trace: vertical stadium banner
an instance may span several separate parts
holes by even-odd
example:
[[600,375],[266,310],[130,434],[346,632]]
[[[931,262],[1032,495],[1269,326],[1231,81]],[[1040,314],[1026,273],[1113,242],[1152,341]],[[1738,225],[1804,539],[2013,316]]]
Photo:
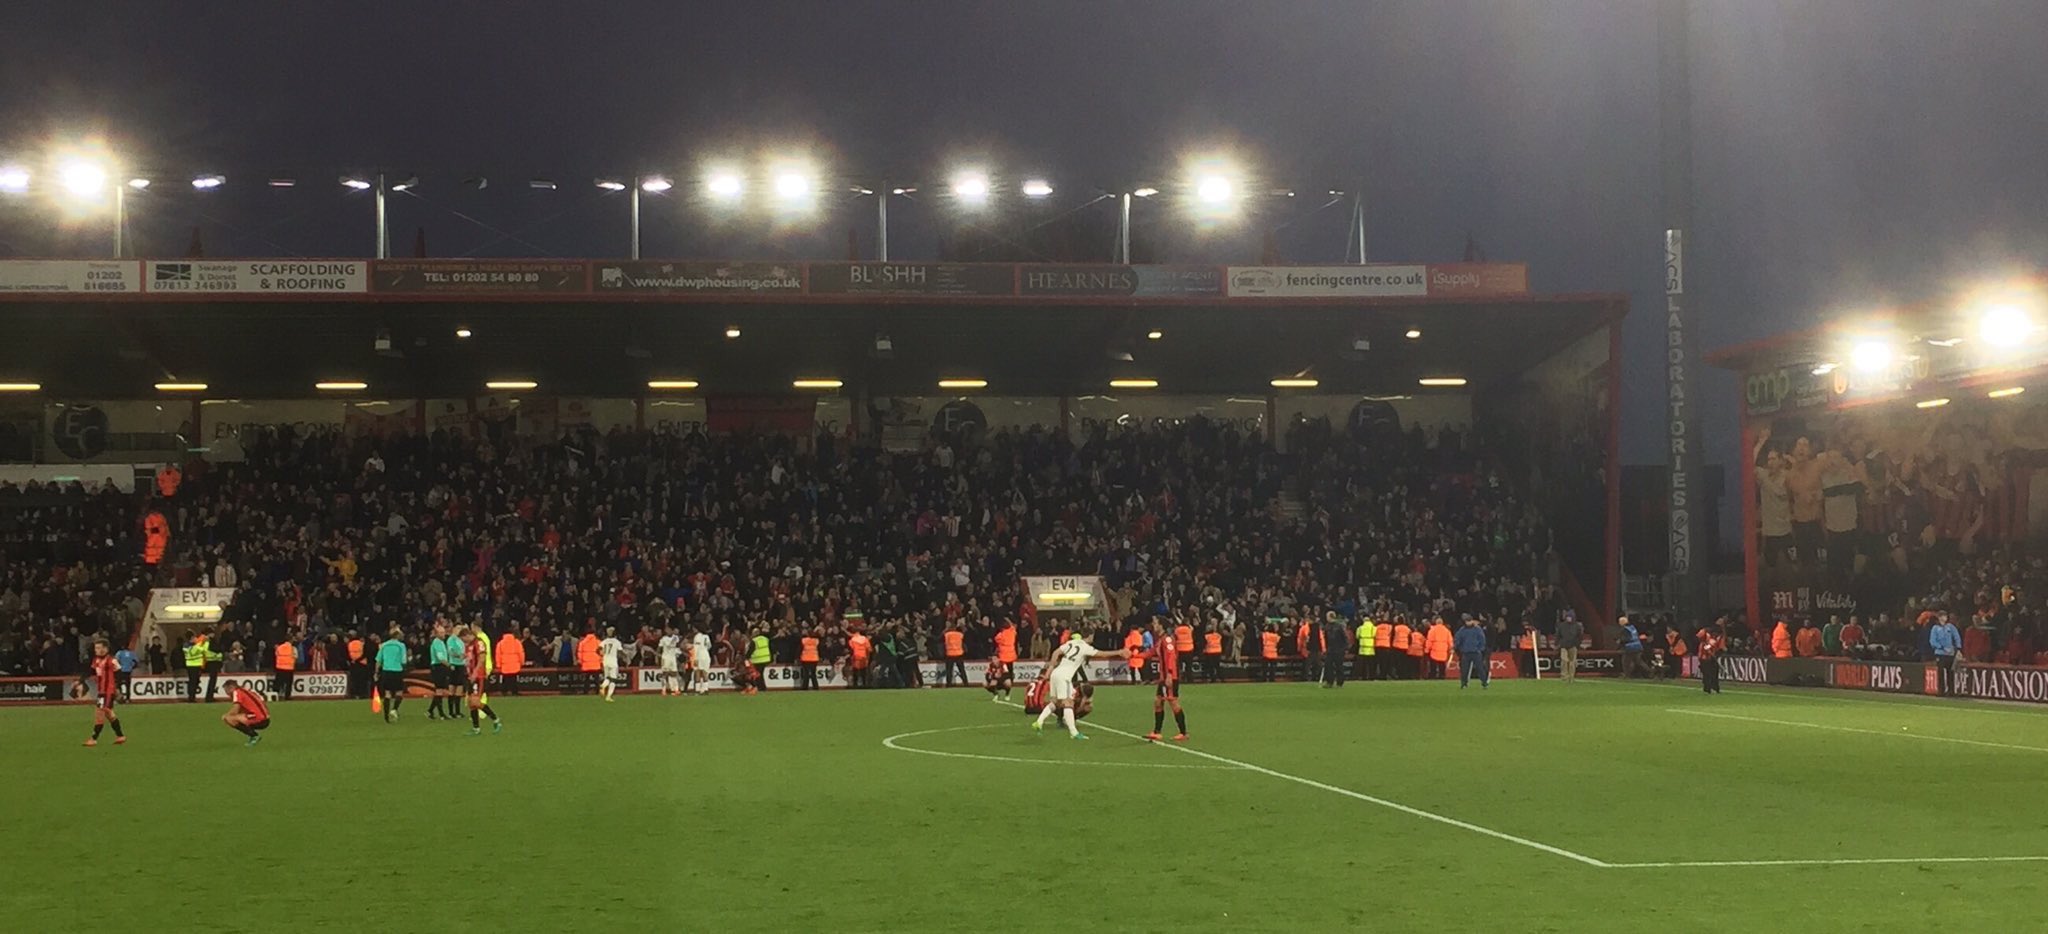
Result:
[[378,293],[431,295],[488,293],[497,295],[582,293],[588,290],[589,267],[581,261],[540,260],[437,260],[387,260],[375,262],[371,268],[371,290]]
[[1070,434],[1077,443],[1085,442],[1098,432],[1109,433],[1123,429],[1182,425],[1199,419],[1219,428],[1231,428],[1244,435],[1263,435],[1266,430],[1267,403],[1263,397],[1155,396],[1136,394],[1082,396],[1074,398],[1070,405]]
[[765,397],[713,396],[706,400],[706,429],[713,433],[752,433],[808,436],[813,432],[817,399],[813,397]]
[[140,261],[9,260],[0,262],[0,293],[89,294],[120,294],[141,292],[142,268]]
[[1335,298],[1424,297],[1429,294],[1427,268],[1422,265],[1387,265],[1294,266],[1233,266],[1226,269],[1228,296],[1233,297],[1282,298]]
[[368,262],[358,260],[270,260],[254,261],[177,260],[147,262],[145,273],[145,290],[151,293],[225,295],[250,294],[359,294],[368,291]]
[[803,266],[793,263],[672,261],[608,261],[595,263],[593,275],[594,290],[601,295],[800,295],[805,287]]
[[809,263],[809,291],[813,294],[865,294],[955,296],[1011,296],[1016,294],[1018,266],[1004,264],[923,263],[864,262],[860,263]]
[[1523,297],[1529,293],[1527,264],[1517,263],[1461,263],[1457,264],[1429,264],[1428,269],[1428,296],[1435,298]]

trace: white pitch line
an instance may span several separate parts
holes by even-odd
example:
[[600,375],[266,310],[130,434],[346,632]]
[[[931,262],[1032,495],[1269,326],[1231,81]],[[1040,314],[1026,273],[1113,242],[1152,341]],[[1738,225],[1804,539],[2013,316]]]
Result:
[[[1403,813],[1565,858],[1596,868],[1612,868],[1612,864],[1589,856],[1533,840],[1340,787],[1176,744],[1166,746],[1174,751],[1351,798]],[[1143,736],[1097,723],[1090,728],[1143,741]]]
[[[2003,701],[1984,698],[1938,697],[1916,694],[1883,694],[1861,697],[1843,695],[1862,692],[1841,688],[1808,688],[1723,681],[1725,686],[1735,687],[1731,697],[1778,700],[1793,702],[1816,701],[1909,709],[2040,717],[2048,716],[2048,709],[2040,704],[2021,701]],[[1588,677],[1584,683],[1615,687],[1682,690],[1698,696],[1701,692],[1695,683],[1644,682]]]
[[1912,733],[1904,730],[1898,732],[1757,717],[1691,709],[1667,708],[1666,712],[1721,719],[1896,738],[1904,738],[1982,747],[2044,753],[2048,753],[2048,747],[2033,746]]
[[1607,864],[1607,868],[1621,869],[1756,867],[1819,866],[1852,865],[2035,862],[2048,861],[2048,855],[2032,856],[1890,858],[1791,859],[1649,862]]
[[1226,766],[1190,765],[1159,763],[1067,760],[1032,758],[933,750],[904,745],[899,741],[919,736],[978,729],[987,729],[1001,727],[1022,727],[1023,723],[985,724],[916,731],[898,734],[882,739],[884,747],[900,751],[942,757],[991,761],[1054,765],[1095,766],[1190,770],[1235,770]]

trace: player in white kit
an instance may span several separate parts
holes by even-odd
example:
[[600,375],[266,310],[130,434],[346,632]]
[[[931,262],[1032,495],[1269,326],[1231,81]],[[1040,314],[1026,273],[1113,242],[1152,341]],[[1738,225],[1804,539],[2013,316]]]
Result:
[[680,696],[683,692],[679,667],[682,648],[682,640],[673,627],[665,627],[657,645],[660,663],[660,677],[663,696]]
[[710,670],[712,658],[712,642],[708,633],[693,629],[690,645],[691,684],[697,694],[708,694],[710,683]]
[[613,702],[616,683],[620,674],[620,655],[623,651],[623,645],[616,637],[616,630],[612,627],[606,627],[606,638],[599,643],[599,654],[601,665],[601,691],[605,702]]
[[1077,728],[1074,710],[1075,693],[1074,680],[1089,660],[1096,658],[1126,658],[1127,650],[1101,652],[1085,641],[1079,632],[1072,634],[1068,642],[1053,650],[1051,661],[1051,672],[1048,677],[1050,701],[1033,724],[1034,731],[1042,732],[1044,724],[1057,710],[1072,739],[1087,739]]

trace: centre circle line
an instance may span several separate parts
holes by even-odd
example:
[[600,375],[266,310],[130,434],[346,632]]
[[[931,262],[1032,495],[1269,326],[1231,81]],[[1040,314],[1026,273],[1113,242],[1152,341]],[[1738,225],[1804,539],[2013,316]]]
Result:
[[901,740],[922,736],[970,730],[990,729],[1024,725],[1020,722],[1016,724],[1004,723],[961,726],[906,732],[883,738],[882,745],[893,750],[940,757],[1033,764],[1121,767],[1190,770],[1236,771],[1236,766],[1175,763],[1150,763],[1064,760],[943,751],[919,748],[902,744]]

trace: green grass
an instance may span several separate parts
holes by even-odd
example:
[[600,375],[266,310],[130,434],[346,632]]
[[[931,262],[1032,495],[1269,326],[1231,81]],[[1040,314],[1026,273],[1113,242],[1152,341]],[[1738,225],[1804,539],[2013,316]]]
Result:
[[[78,748],[91,720],[87,707],[0,710],[7,777],[0,786],[0,925],[9,930],[744,931],[1335,931],[1960,931],[2036,929],[2042,861],[1609,869],[1347,795],[1346,790],[1610,863],[2048,856],[2048,814],[2039,806],[2048,751],[2048,711],[1813,692],[1735,691],[1714,699],[1676,687],[1510,682],[1483,693],[1441,684],[1191,686],[1186,693],[1195,748],[1229,762],[1139,743],[1109,730],[1149,730],[1149,689],[1105,688],[1086,743],[1028,732],[1025,716],[972,690],[669,698],[499,698],[507,732],[468,739],[465,726],[424,721],[421,700],[389,727],[356,702],[277,704],[275,725],[256,749],[218,722],[220,705],[126,707],[129,746]],[[884,737],[936,729],[897,742],[954,758],[885,748]]]

